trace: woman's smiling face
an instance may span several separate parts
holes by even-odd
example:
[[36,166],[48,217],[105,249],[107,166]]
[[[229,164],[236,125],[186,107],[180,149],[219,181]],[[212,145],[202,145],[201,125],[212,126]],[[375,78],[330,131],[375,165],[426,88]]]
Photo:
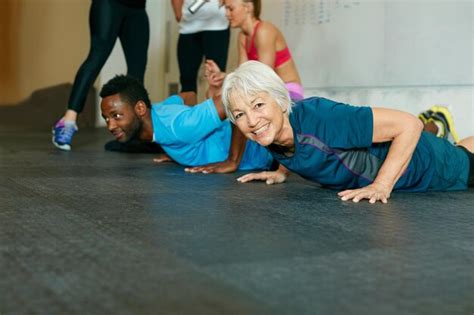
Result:
[[252,95],[244,95],[234,92],[232,96],[231,112],[235,121],[235,124],[247,138],[258,143],[263,146],[267,146],[273,143],[278,143],[283,139],[282,134],[285,118],[285,114],[282,109],[272,97],[268,93],[262,92]]

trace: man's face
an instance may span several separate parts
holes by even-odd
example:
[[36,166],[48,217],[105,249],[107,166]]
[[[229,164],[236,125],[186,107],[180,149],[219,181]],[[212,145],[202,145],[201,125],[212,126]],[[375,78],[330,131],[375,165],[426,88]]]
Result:
[[126,142],[136,136],[140,131],[142,127],[142,122],[136,114],[133,105],[123,102],[119,94],[116,94],[102,98],[101,105],[102,116],[107,124],[109,130],[119,142]]
[[232,95],[231,110],[233,116],[235,120],[235,124],[247,138],[256,142],[263,146],[267,146],[274,142],[278,142],[282,135],[284,113],[273,98],[268,93],[261,93],[252,96],[236,95]]

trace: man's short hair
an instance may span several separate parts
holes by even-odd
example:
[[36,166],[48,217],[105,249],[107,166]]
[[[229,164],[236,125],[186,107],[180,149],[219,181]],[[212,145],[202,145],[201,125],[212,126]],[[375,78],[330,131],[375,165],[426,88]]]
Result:
[[100,97],[104,98],[112,95],[119,94],[122,101],[127,102],[131,105],[134,106],[138,101],[142,101],[146,104],[147,108],[151,108],[151,103],[149,99],[148,93],[143,84],[138,80],[130,76],[122,75],[117,75],[107,82],[102,88],[100,92]]

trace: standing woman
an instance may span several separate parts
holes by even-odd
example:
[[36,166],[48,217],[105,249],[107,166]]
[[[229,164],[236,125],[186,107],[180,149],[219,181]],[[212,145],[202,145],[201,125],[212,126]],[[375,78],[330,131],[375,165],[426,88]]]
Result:
[[147,59],[147,54],[149,42],[149,22],[145,7],[146,0],[92,0],[89,16],[90,39],[91,41],[89,54],[79,69],[76,75],[65,115],[54,125],[52,141],[57,148],[67,151],[71,150],[71,140],[78,129],[76,123],[78,115],[82,112],[88,92],[109,56],[118,37],[121,42],[126,61],[128,74],[143,82]]
[[171,0],[176,20],[180,26],[180,32],[177,49],[178,63],[180,72],[181,96],[183,97],[185,104],[194,105],[197,103],[197,78],[198,72],[204,57],[215,61],[220,69],[226,68],[230,35],[229,24],[225,16],[225,10],[221,5],[219,0],[203,0],[201,6],[192,6],[196,0]]
[[224,0],[226,11],[226,15],[232,28],[240,28],[241,31],[238,36],[239,61],[239,65],[249,60],[255,60],[266,64],[272,68],[284,82],[292,100],[298,100],[302,99],[304,94],[299,74],[284,37],[280,30],[276,26],[269,22],[260,19],[261,7],[261,0]]

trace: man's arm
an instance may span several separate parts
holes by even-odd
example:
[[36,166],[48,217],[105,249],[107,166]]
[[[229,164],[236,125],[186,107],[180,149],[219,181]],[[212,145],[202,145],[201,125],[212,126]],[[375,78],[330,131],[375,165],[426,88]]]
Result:
[[[247,139],[246,138],[235,125],[232,125],[232,130],[231,143],[227,159],[223,161],[195,167],[185,168],[185,171],[193,173],[227,173],[234,172],[237,170],[244,153]],[[223,104],[222,105],[221,94],[222,80],[220,80],[216,83],[210,75],[216,75],[215,71],[211,71],[208,77],[209,84],[213,94],[212,98],[220,119],[223,120],[227,118]],[[212,61],[208,64],[212,67],[215,63]]]
[[378,173],[373,183],[363,188],[351,190],[346,190],[338,193],[342,200],[352,200],[357,202],[363,199],[369,199],[369,203],[374,203],[379,200],[386,203],[396,183],[408,166],[423,129],[423,125],[421,121],[411,114],[395,110],[379,108],[373,108],[373,119],[374,123],[372,143],[378,143],[391,141],[391,143],[387,156]]
[[[227,173],[234,172],[237,170],[244,153],[246,145],[246,138],[235,125],[232,125],[232,130],[231,143],[227,159],[221,162],[213,163],[205,165],[194,167],[185,168],[185,171],[193,173]],[[225,73],[220,72],[219,68],[212,60],[208,60],[206,65],[209,69],[208,74],[208,80],[210,88],[208,92],[212,95],[212,99],[220,119],[223,120],[227,118],[221,98],[221,90],[224,77],[220,78],[214,77],[221,74],[225,77]]]
[[220,119],[222,120],[226,119],[226,115],[224,107],[222,103],[221,96],[219,95],[214,95],[212,98],[213,102],[218,114]]
[[196,173],[226,173],[235,172],[240,164],[242,158],[245,151],[247,138],[246,138],[235,125],[232,125],[232,132],[231,143],[227,159],[221,162],[213,163],[201,166],[185,168],[185,172]]

